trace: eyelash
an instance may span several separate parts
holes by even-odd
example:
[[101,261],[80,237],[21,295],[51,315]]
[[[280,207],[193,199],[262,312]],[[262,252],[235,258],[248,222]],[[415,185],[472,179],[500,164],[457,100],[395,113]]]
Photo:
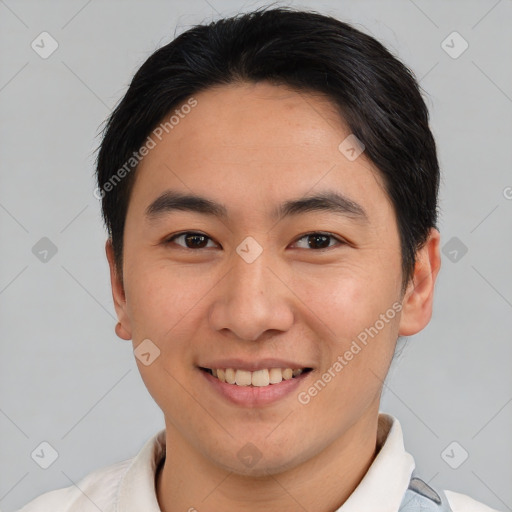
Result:
[[[341,245],[347,245],[347,242],[340,238],[330,233],[326,232],[310,232],[300,236],[294,243],[300,240],[316,235],[324,236],[329,238],[334,239]],[[189,231],[179,233],[175,234],[165,240],[164,244],[169,244],[176,239],[185,235],[198,235],[206,238],[209,240],[213,240],[205,234],[199,232]],[[309,249],[315,252],[322,252],[331,249],[336,246],[330,246],[325,248],[319,249]],[[180,246],[182,248],[186,250],[196,251],[204,248],[195,249],[190,247]]]

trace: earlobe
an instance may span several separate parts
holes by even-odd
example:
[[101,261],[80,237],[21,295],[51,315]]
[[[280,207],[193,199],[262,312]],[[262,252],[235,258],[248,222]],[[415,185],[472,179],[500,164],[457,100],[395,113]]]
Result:
[[116,335],[120,338],[126,340],[130,340],[132,337],[129,319],[126,308],[126,298],[123,284],[116,269],[113,247],[110,237],[106,242],[105,247],[106,254],[110,269],[111,286],[114,305],[118,319],[119,320],[115,328]]
[[400,321],[399,336],[409,336],[417,333],[423,329],[430,321],[432,314],[433,302],[435,283],[441,264],[439,247],[440,239],[440,234],[437,229],[431,228],[428,238],[424,245],[420,248],[416,254],[416,262],[413,276],[411,281],[404,296],[402,304],[402,313]]
[[116,335],[120,338],[124,340],[131,340],[132,337],[130,333],[125,329],[121,323],[122,322],[118,322],[116,325],[115,330]]

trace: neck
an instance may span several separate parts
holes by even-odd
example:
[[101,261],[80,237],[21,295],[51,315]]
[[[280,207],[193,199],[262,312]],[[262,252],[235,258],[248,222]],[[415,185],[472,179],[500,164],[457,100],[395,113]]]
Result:
[[222,510],[226,512],[237,511],[251,512],[260,510],[264,507],[282,512],[295,512],[299,509],[326,512],[337,510],[348,498],[359,484],[375,458],[377,451],[378,408],[377,412],[361,418],[338,438],[319,453],[286,471],[280,472],[268,467],[267,476],[252,477],[225,470],[198,454],[172,426],[166,424],[166,457],[160,466],[156,478],[157,498],[162,512],[194,511],[211,512]]

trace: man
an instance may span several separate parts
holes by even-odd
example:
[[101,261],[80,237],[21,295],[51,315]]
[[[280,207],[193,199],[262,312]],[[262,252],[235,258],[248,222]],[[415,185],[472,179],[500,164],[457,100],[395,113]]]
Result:
[[431,488],[414,471],[414,459],[404,450],[399,420],[379,411],[381,393],[399,336],[415,335],[430,322],[435,281],[440,267],[439,232],[436,227],[439,174],[435,143],[428,124],[428,113],[413,75],[376,40],[331,17],[287,9],[266,9],[190,29],[152,55],[137,72],[126,94],[109,119],[97,160],[98,190],[109,235],[106,246],[120,339],[131,340],[144,383],[164,414],[166,428],[149,440],[137,457],[90,473],[78,485],[44,494],[21,510],[146,512],[272,510],[291,512],[492,511],[465,495]]

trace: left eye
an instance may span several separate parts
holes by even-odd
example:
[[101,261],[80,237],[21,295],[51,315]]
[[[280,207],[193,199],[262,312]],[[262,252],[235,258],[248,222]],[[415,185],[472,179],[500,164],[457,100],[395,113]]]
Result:
[[329,239],[335,240],[340,244],[344,244],[344,241],[328,233],[313,233],[309,233],[305,235],[298,239],[298,241],[306,239],[313,240],[308,242],[306,248],[311,248],[317,250],[325,249],[331,247],[329,244]]
[[[305,248],[320,250],[332,247],[329,242],[330,241],[336,240],[340,246],[346,243],[337,237],[329,233],[313,232],[301,236],[295,243],[296,244],[302,240],[308,240]],[[176,240],[183,238],[184,242],[184,247],[188,249],[200,249],[205,248],[208,242],[211,238],[199,232],[183,232],[175,235],[166,240],[166,243],[174,242]],[[177,244],[182,246],[182,244]]]

